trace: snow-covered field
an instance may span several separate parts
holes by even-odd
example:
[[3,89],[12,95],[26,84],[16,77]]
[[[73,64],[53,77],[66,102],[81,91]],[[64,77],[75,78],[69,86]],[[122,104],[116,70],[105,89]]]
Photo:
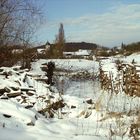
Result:
[[[137,97],[130,97],[124,94],[120,93],[116,95],[106,91],[101,90],[99,80],[97,79],[84,80],[82,79],[70,81],[64,81],[68,84],[67,88],[62,96],[54,90],[55,92],[51,89],[49,85],[45,84],[41,79],[46,80],[47,78],[44,71],[41,70],[42,64],[49,62],[50,60],[39,60],[32,63],[32,68],[30,71],[26,70],[20,70],[19,67],[5,68],[6,67],[0,68],[0,140],[47,140],[72,140],[107,140],[111,139],[118,140],[127,140],[131,139],[130,134],[130,128],[131,124],[137,121],[139,115],[135,114],[140,108],[140,99]],[[70,72],[70,74],[82,72],[87,71],[92,74],[99,73],[99,62],[87,60],[80,60],[76,59],[72,60],[66,59],[61,60],[51,60],[55,62],[57,70],[63,71]],[[61,100],[62,97],[65,104],[65,106],[61,109],[56,110],[54,114],[54,118],[49,118],[49,113],[40,114],[39,112],[51,104]],[[117,75],[117,71],[114,62],[117,58],[111,58],[102,61],[103,67],[105,71],[109,72],[111,71],[115,75]],[[140,65],[140,58],[139,54],[134,54],[130,56],[125,58],[118,58],[121,60],[128,62],[132,62],[133,58]]]

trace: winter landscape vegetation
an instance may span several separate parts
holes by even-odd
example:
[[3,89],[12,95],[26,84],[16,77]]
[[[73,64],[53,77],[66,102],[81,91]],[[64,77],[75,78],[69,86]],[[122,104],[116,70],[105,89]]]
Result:
[[[84,140],[140,140],[140,44],[139,40],[140,32],[140,2],[136,0],[97,0],[93,1],[79,0],[71,0],[71,2],[63,0],[0,0],[0,140]],[[53,34],[54,30],[56,35]]]

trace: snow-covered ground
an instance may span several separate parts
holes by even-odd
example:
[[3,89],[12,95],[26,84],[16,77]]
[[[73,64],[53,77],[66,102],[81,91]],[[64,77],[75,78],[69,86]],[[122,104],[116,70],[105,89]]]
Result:
[[[64,103],[66,104],[64,108],[58,110],[54,116],[54,118],[47,118],[48,114],[43,115],[37,112],[45,108],[48,104],[56,102],[60,100],[59,93],[54,93],[47,84],[39,80],[40,78],[44,80],[47,79],[44,71],[41,70],[42,64],[46,63],[50,61],[54,61],[56,65],[56,69],[62,71],[70,72],[70,74],[77,73],[83,71],[87,71],[92,74],[98,73],[99,66],[99,62],[87,60],[77,59],[72,60],[67,59],[59,60],[43,60],[43,59],[32,63],[32,69],[29,71],[25,70],[21,70],[18,68],[0,68],[0,83],[1,89],[5,90],[0,96],[0,140],[45,140],[47,139],[52,140],[97,140],[106,140],[110,139],[119,140],[130,140],[129,133],[130,125],[137,120],[137,115],[131,114],[135,111],[139,110],[140,106],[140,98],[133,98],[126,95],[120,93],[116,95],[111,94],[106,91],[101,90],[99,80],[97,79],[84,80],[79,78],[78,80],[70,80],[66,81],[68,86],[63,95],[62,96]],[[108,72],[112,71],[117,76],[117,71],[114,62],[117,58],[111,58],[102,61],[103,66],[104,70]],[[131,62],[133,59],[140,64],[140,56],[136,54],[125,58],[121,58],[121,60]],[[4,73],[9,73],[7,78]],[[20,94],[15,96],[15,92]]]

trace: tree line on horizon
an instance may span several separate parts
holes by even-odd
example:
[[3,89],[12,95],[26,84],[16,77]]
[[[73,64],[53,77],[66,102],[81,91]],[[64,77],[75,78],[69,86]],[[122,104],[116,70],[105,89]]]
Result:
[[122,50],[132,53],[136,52],[140,52],[140,42],[133,42],[135,43],[131,43],[127,45],[123,44],[122,45]]

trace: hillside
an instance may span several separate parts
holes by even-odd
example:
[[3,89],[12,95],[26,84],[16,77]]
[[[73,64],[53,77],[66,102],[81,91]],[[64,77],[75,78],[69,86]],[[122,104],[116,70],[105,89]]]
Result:
[[65,49],[64,47],[65,51],[70,51],[68,52],[72,51],[76,51],[80,49],[82,49],[95,50],[98,46],[98,45],[94,43],[80,42],[69,42],[65,44]]
[[[76,51],[80,49],[85,49],[92,50],[96,49],[99,45],[98,45],[94,43],[80,42],[69,42],[65,43],[65,45],[64,50],[67,51]],[[40,46],[35,47],[37,48],[43,48],[46,46],[44,45],[40,45]],[[50,44],[52,46],[55,44]]]

